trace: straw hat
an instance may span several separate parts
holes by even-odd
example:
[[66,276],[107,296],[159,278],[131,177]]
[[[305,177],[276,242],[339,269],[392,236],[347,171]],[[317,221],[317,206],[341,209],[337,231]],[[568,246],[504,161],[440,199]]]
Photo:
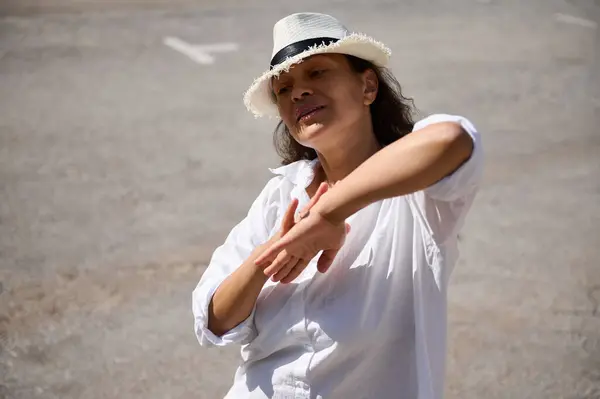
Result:
[[390,49],[383,44],[364,34],[350,32],[340,21],[329,15],[317,13],[296,13],[279,20],[273,27],[273,49],[270,64],[270,68],[254,81],[244,95],[244,102],[247,108],[257,117],[265,116],[278,117],[278,110],[273,98],[271,86],[271,79],[288,70],[291,66],[300,62],[304,59],[317,54],[334,53],[351,55],[371,62],[375,65],[381,67],[387,66],[391,53]]

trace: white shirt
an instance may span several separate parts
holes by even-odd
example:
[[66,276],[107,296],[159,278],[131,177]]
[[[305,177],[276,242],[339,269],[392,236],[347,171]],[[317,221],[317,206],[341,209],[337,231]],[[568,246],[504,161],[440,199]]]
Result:
[[312,398],[370,398],[435,399],[443,397],[446,349],[447,287],[449,277],[458,257],[457,234],[472,203],[482,174],[483,156],[479,134],[469,121],[459,116],[436,114],[415,123],[414,131],[436,122],[458,121],[474,140],[474,150],[470,158],[454,173],[424,190],[408,195],[382,200],[360,210],[346,221],[352,226],[345,243],[328,271],[322,275],[316,268],[316,257],[296,280],[289,284],[269,282],[263,287],[251,316],[220,338],[207,329],[208,304],[219,284],[241,264],[257,246],[265,242],[279,230],[281,219],[292,198],[300,198],[299,210],[309,199],[305,188],[312,182],[316,161],[299,161],[271,171],[275,174],[252,205],[246,217],[231,231],[223,245],[216,249],[206,270],[193,293],[193,309],[196,335],[202,346],[219,346],[241,344],[242,360],[226,398]]

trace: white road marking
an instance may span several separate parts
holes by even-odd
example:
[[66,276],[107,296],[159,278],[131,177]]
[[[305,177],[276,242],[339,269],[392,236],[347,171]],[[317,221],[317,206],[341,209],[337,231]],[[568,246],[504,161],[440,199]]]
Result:
[[186,42],[176,37],[165,37],[162,42],[167,46],[187,56],[194,61],[200,64],[207,65],[215,63],[215,57],[209,53],[219,53],[237,51],[239,46],[235,43],[218,43],[202,45],[194,45]]
[[572,24],[587,28],[595,29],[597,26],[596,22],[587,19],[581,18],[566,14],[557,13],[554,16],[557,21],[569,24]]

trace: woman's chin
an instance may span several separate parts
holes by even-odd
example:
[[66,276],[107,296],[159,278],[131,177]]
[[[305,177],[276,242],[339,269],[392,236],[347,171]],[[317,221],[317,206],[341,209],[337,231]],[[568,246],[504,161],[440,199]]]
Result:
[[320,123],[313,123],[306,126],[300,126],[300,137],[302,141],[311,142],[317,137],[321,136],[326,132],[327,128],[324,124]]

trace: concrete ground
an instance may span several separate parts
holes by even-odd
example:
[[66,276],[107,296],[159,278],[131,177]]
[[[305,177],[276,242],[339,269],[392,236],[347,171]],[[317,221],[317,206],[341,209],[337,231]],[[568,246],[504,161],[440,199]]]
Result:
[[[394,51],[392,69],[423,115],[433,112],[461,113],[472,119],[483,135],[487,159],[485,182],[461,237],[462,259],[453,276],[450,291],[450,324],[447,398],[545,398],[600,399],[600,54],[599,3],[594,1],[438,0],[423,1],[347,0],[268,1],[264,0],[181,1],[6,0],[0,4],[0,389],[0,398],[22,399],[155,398],[219,398],[230,387],[238,349],[205,350],[198,346],[192,330],[191,293],[214,249],[243,215],[270,175],[267,168],[278,164],[270,143],[273,121],[255,120],[243,107],[240,95],[269,62],[272,24],[287,13],[309,10],[333,13],[350,26],[385,41]],[[164,43],[167,36],[193,44],[235,43],[237,50],[216,53],[214,63],[200,64]]]

